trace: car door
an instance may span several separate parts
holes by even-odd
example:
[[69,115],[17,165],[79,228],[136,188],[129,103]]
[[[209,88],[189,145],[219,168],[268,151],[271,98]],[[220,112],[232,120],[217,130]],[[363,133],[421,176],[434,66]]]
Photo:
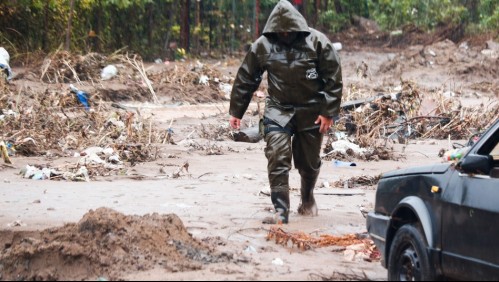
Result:
[[442,269],[445,275],[452,278],[462,280],[499,280],[499,179],[496,174],[499,169],[499,146],[498,142],[499,136],[499,129],[495,129],[494,133],[488,135],[490,142],[481,143],[484,149],[479,148],[475,150],[478,154],[487,154],[492,156],[495,161],[494,166],[490,175],[471,175],[455,170],[449,183],[450,187],[443,192],[444,203],[442,209],[442,229],[441,239],[442,261]]

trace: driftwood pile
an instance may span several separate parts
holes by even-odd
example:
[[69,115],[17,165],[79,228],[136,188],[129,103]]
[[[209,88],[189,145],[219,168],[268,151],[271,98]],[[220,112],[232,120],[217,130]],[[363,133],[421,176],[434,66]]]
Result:
[[223,90],[231,86],[232,78],[222,74],[216,68],[217,65],[213,66],[197,62],[193,64],[174,64],[174,66],[151,74],[150,78],[157,87],[158,91],[167,96],[173,97],[172,102],[177,102],[193,104],[205,103],[219,101],[227,99],[227,91]]
[[[486,103],[473,107],[465,107],[454,97],[455,93],[424,93],[415,83],[408,81],[403,81],[399,91],[392,94],[381,94],[374,97],[347,102],[343,104],[340,118],[335,127],[335,131],[331,133],[324,152],[329,158],[345,159],[349,160],[356,158],[367,160],[396,159],[387,145],[390,142],[406,143],[410,139],[442,139],[465,140],[489,127],[493,122],[499,118],[499,104],[497,100],[493,99]],[[347,151],[347,155],[334,152],[333,142],[337,141],[335,132],[345,132],[349,139],[362,148],[369,148],[368,153],[360,154]],[[434,108],[426,109],[422,106],[429,100]],[[351,95],[355,99],[359,97],[358,92]],[[352,98],[347,96],[347,100]]]
[[[5,89],[0,95],[0,111],[2,131],[0,137],[12,150],[13,154],[25,156],[44,156],[48,158],[61,157],[73,157],[77,155],[85,156],[84,150],[91,147],[107,148],[112,149],[121,162],[126,162],[132,165],[138,162],[143,162],[155,159],[158,155],[158,149],[155,145],[165,138],[166,132],[160,132],[153,127],[151,118],[142,117],[139,112],[133,112],[112,108],[102,103],[93,103],[90,111],[86,110],[79,102],[76,96],[67,89],[58,89],[41,93],[34,92],[30,89],[20,89],[17,94]],[[85,164],[90,176],[99,175],[107,175],[111,169],[103,169],[101,165]],[[82,165],[77,163],[71,170],[78,171]]]

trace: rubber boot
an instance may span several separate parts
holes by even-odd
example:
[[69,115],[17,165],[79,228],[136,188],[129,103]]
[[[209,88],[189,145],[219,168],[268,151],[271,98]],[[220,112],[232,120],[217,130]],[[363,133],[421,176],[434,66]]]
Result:
[[289,214],[290,200],[289,195],[289,191],[281,192],[271,192],[271,200],[274,206],[276,212],[274,217],[268,217],[261,221],[265,224],[288,224]]
[[306,216],[318,216],[318,210],[314,196],[313,191],[315,187],[318,178],[319,172],[315,173],[302,174],[301,179],[301,202],[298,209],[298,214]]

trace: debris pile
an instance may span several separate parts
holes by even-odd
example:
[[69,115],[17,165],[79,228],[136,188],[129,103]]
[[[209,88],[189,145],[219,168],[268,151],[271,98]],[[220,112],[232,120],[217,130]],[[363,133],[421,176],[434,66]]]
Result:
[[378,183],[381,177],[381,175],[375,176],[371,176],[365,175],[363,176],[353,177],[346,180],[339,180],[333,183],[332,187],[343,188],[355,188],[368,186],[369,187],[377,186]]
[[486,44],[485,49],[479,50],[471,49],[465,41],[458,46],[450,40],[446,39],[432,44],[414,45],[409,47],[389,61],[380,66],[379,72],[384,73],[390,73],[395,72],[396,75],[400,75],[409,68],[433,68],[436,66],[448,66],[449,72],[457,76],[465,77],[471,73],[477,72],[483,75],[484,81],[488,81],[488,85],[497,93],[499,85],[491,81],[499,75],[499,70],[497,67],[497,62],[499,55],[499,51],[494,47],[492,42]]
[[371,261],[380,260],[380,253],[375,246],[372,240],[370,240],[367,236],[360,234],[348,234],[343,236],[323,235],[316,237],[301,232],[291,233],[285,231],[281,228],[275,226],[271,227],[267,235],[267,241],[274,240],[276,244],[288,247],[288,246],[293,247],[295,246],[299,249],[303,251],[312,249],[314,247],[319,247],[338,246],[343,247],[334,251],[343,251],[346,256],[350,256],[352,261],[357,254],[362,254],[361,256],[364,260]]
[[[342,106],[341,116],[336,125],[335,132],[330,133],[324,152],[324,159],[345,159],[350,160],[354,158],[366,160],[375,160],[398,159],[387,146],[389,141],[401,143],[407,143],[407,139],[424,138],[462,140],[480,132],[488,127],[499,118],[499,102],[494,99],[474,107],[465,107],[450,93],[423,93],[414,82],[404,81],[394,94],[382,94],[369,98],[347,101]],[[346,150],[337,147],[345,147],[345,142],[350,144]],[[428,104],[434,108],[425,108]]]
[[[198,62],[193,65],[189,64],[174,64],[173,68],[168,68],[151,74],[150,79],[157,87],[157,91],[172,97],[172,102],[179,102],[193,104],[205,103],[224,100],[228,99],[231,90],[232,78],[221,73],[216,68],[218,65],[211,66]],[[212,91],[205,91],[206,87]]]
[[[22,91],[17,95],[9,91],[0,97],[0,123],[2,127],[0,138],[5,143],[10,155],[57,157],[84,157],[83,151],[88,148],[96,147],[113,150],[114,160],[102,160],[97,156],[87,156],[87,160],[92,157],[93,161],[82,163],[78,162],[69,172],[76,173],[86,165],[90,176],[97,175],[107,175],[101,168],[116,171],[115,167],[107,165],[108,162],[115,163],[127,162],[132,165],[138,162],[143,162],[155,159],[158,155],[158,148],[152,144],[157,144],[164,138],[160,132],[152,127],[152,120],[134,112],[111,108],[93,99],[90,103],[91,108],[84,106],[75,94],[63,89],[47,90],[43,93],[34,93],[27,89]],[[47,175],[60,175],[50,168],[45,168],[53,171]],[[22,99],[18,99],[19,94],[26,97]]]
[[162,268],[169,272],[199,270],[206,264],[228,261],[232,258],[227,254],[219,254],[193,238],[186,229],[179,217],[173,214],[161,215],[155,213],[142,216],[127,216],[107,208],[101,208],[95,210],[90,210],[77,224],[68,224],[59,228],[53,228],[37,232],[24,232],[0,231],[0,260],[2,264],[2,280],[95,280],[100,277],[109,280],[121,280],[124,274],[131,271],[144,271],[156,268]]
[[42,81],[49,83],[65,83],[87,81],[97,82],[100,78],[101,69],[109,63],[111,59],[98,53],[90,53],[86,55],[76,55],[66,51],[59,50],[50,54],[43,60],[41,65],[36,65],[32,68],[39,71],[37,73]]

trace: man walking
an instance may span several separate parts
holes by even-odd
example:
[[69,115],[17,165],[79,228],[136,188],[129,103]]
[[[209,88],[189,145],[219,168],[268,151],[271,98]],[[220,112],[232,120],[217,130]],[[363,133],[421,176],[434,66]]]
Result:
[[277,3],[269,17],[262,35],[252,45],[238,71],[233,87],[230,104],[230,125],[234,128],[240,129],[241,120],[251,101],[254,92],[258,89],[266,70],[268,78],[268,95],[266,99],[263,122],[264,128],[264,137],[266,144],[265,152],[268,162],[268,174],[271,190],[271,200],[276,211],[276,217],[264,219],[265,224],[288,223],[290,206],[289,189],[289,173],[293,162],[301,177],[301,202],[297,212],[301,215],[316,216],[318,209],[314,198],[313,191],[319,175],[321,163],[320,154],[324,134],[333,125],[333,117],[338,115],[342,96],[342,78],[340,60],[332,44],[325,35],[307,25],[305,18],[286,0],[282,0]]

